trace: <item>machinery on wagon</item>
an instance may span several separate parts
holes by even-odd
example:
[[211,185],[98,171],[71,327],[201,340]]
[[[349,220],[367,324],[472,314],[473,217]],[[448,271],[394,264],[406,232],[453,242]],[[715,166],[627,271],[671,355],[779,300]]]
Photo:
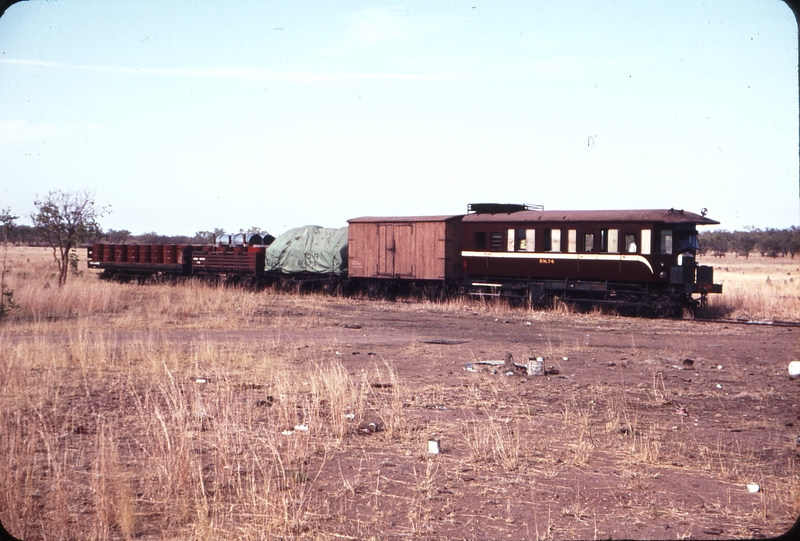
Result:
[[713,267],[697,264],[697,226],[719,224],[701,215],[677,209],[574,211],[553,211],[527,205],[503,204],[471,204],[467,214],[413,217],[362,217],[350,219],[346,228],[332,229],[310,226],[293,229],[274,239],[227,237],[212,245],[130,245],[94,244],[88,250],[90,268],[102,269],[105,278],[202,277],[255,285],[320,284],[333,291],[363,291],[372,296],[393,296],[418,288],[431,299],[459,294],[482,298],[493,297],[513,299],[541,306],[558,299],[568,302],[590,302],[649,312],[661,317],[679,314],[685,309],[694,310],[706,303],[708,294],[722,292],[722,285],[713,283]]

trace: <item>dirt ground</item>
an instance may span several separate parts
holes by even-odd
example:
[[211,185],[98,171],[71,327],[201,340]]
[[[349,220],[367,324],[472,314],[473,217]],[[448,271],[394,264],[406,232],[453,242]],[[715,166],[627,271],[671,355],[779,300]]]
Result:
[[[337,496],[329,502],[331,514],[348,525],[341,533],[358,537],[402,538],[413,533],[436,538],[582,539],[762,537],[784,533],[795,522],[800,505],[796,463],[800,416],[797,401],[800,381],[787,378],[788,362],[800,358],[799,329],[545,312],[487,310],[480,305],[467,305],[460,311],[441,311],[434,308],[333,302],[319,309],[319,327],[279,330],[282,339],[301,346],[321,341],[339,345],[333,353],[354,370],[384,359],[393,365],[404,388],[404,413],[423,445],[396,446],[379,432],[367,434],[321,472],[319,491]],[[494,366],[479,364],[480,360],[503,360],[508,352],[518,364],[541,355],[546,376],[508,375]],[[390,498],[422,487],[418,513],[409,513],[407,498]],[[421,459],[427,439],[439,440],[443,453]],[[493,423],[504,427],[481,440],[476,424]],[[350,472],[350,489],[341,488],[342,472]],[[747,483],[759,484],[759,492],[748,492]],[[478,445],[490,445],[482,461]]]
[[[800,480],[797,463],[800,435],[799,380],[788,379],[787,363],[800,359],[800,328],[647,319],[553,311],[533,311],[467,302],[445,306],[416,302],[378,302],[324,297],[298,301],[297,296],[270,294],[259,322],[240,330],[202,330],[166,327],[154,332],[169,344],[249,344],[282,351],[299,372],[325,360],[341,362],[351,373],[383,373],[380,368],[391,365],[397,376],[395,381],[370,380],[374,403],[388,403],[393,392],[402,401],[393,419],[382,416],[355,428],[332,457],[313,457],[303,470],[305,527],[296,536],[323,539],[699,539],[764,538],[787,532],[800,512]],[[260,406],[272,400],[263,386],[239,374],[240,399]],[[544,375],[529,375],[514,366],[542,356]],[[140,341],[155,331],[114,333],[113,342]],[[142,523],[135,537],[154,540],[163,536]],[[429,454],[429,441],[438,442],[441,453]],[[481,363],[505,360],[510,352],[512,366]],[[106,396],[90,408],[105,408]]]

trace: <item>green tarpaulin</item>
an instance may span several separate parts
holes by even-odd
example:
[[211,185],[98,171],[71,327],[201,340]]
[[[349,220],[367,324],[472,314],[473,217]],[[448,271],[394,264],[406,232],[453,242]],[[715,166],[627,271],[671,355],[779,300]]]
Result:
[[331,274],[343,274],[347,272],[347,258],[348,228],[325,228],[317,226],[305,226],[290,230],[276,238],[266,251],[266,272],[277,271],[289,274],[300,273]]

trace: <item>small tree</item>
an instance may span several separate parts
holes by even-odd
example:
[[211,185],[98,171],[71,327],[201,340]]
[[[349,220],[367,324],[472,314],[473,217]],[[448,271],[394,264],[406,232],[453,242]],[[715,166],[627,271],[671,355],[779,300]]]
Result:
[[758,229],[751,226],[745,227],[746,231],[737,231],[733,233],[732,246],[738,255],[744,256],[745,258],[749,258],[750,251],[752,252],[758,241],[758,235],[762,232]]
[[2,269],[0,269],[0,321],[8,314],[9,310],[13,309],[16,305],[13,299],[13,291],[7,287],[5,280],[5,276],[7,272],[6,266],[7,256],[7,246],[12,230],[15,226],[15,221],[18,217],[10,214],[10,209],[7,208],[0,211],[0,236],[3,246]]
[[800,228],[793,226],[789,229],[789,234],[790,234],[788,250],[791,258],[795,258],[794,257],[796,253],[800,252]]
[[34,225],[40,232],[44,240],[53,250],[53,255],[59,271],[58,286],[63,287],[67,280],[68,268],[73,267],[77,272],[77,260],[72,254],[73,249],[86,242],[99,238],[103,232],[97,221],[106,212],[106,208],[96,209],[92,194],[87,192],[53,191],[41,200],[33,201],[37,211],[31,215]]

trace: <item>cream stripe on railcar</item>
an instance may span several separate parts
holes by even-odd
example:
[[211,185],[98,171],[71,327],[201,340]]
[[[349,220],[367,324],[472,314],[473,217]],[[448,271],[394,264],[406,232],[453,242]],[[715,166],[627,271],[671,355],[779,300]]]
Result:
[[539,253],[517,252],[496,252],[474,251],[462,251],[462,257],[498,258],[503,259],[549,259],[572,260],[605,261],[629,261],[638,262],[644,264],[652,274],[653,270],[649,261],[644,257],[640,255],[618,254],[589,254],[546,252]]

